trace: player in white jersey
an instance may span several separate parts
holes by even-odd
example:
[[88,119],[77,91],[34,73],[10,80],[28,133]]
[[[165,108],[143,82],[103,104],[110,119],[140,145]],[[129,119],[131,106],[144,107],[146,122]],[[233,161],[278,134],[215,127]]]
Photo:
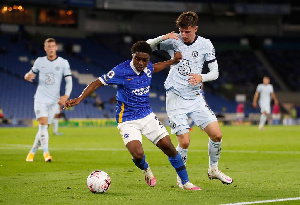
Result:
[[[32,148],[27,156],[26,161],[33,161],[34,155],[41,144],[43,149],[43,155],[46,162],[51,162],[52,158],[49,152],[48,145],[49,138],[48,129],[48,125],[50,125],[59,106],[64,104],[69,97],[72,90],[72,79],[70,67],[68,61],[60,57],[58,57],[56,53],[58,48],[57,47],[55,39],[51,38],[47,38],[44,43],[44,49],[46,53],[46,56],[37,58],[32,68],[29,72],[25,74],[24,79],[32,83],[38,73],[39,77],[39,81],[37,89],[34,98],[34,109],[37,119],[39,123],[38,131],[36,135],[34,143]],[[63,77],[66,83],[65,90],[65,95],[60,96],[60,88],[61,84]]]
[[[259,125],[259,130],[263,130],[264,128],[264,126],[267,120],[267,115],[271,113],[271,104],[270,106],[271,100],[271,96],[273,99],[275,104],[278,104],[278,101],[274,92],[273,86],[270,83],[270,78],[266,76],[263,79],[263,83],[258,85],[254,96],[253,103],[253,107],[257,108],[257,100],[261,111],[261,115]],[[259,98],[259,102],[258,100]]]
[[[200,91],[202,82],[211,81],[217,79],[219,74],[217,61],[215,55],[215,50],[210,40],[196,35],[198,28],[197,24],[198,18],[197,13],[189,11],[181,14],[176,21],[176,25],[179,29],[180,35],[173,32],[156,38],[147,40],[153,49],[166,50],[173,58],[174,52],[178,51],[182,53],[182,59],[180,63],[172,66],[165,82],[166,96],[166,109],[170,122],[171,132],[176,134],[179,143],[177,149],[186,164],[187,158],[187,153],[190,142],[189,126],[187,117],[191,117],[193,121],[207,133],[209,137],[208,149],[209,155],[209,162],[208,177],[211,179],[218,179],[222,182],[228,184],[232,184],[232,179],[221,172],[218,168],[218,163],[220,156],[221,149],[222,135],[216,116],[206,103]],[[210,71],[206,74],[202,74],[203,65],[206,60]],[[181,181],[177,176],[177,184],[181,188]]]

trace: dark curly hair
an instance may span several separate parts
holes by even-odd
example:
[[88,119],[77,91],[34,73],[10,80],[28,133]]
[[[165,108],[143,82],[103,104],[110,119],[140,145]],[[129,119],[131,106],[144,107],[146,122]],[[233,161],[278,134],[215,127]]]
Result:
[[149,44],[145,41],[136,41],[138,42],[134,43],[131,49],[132,54],[137,53],[135,52],[139,52],[148,53],[150,55],[152,54],[152,50]]
[[197,26],[198,20],[198,16],[195,12],[191,11],[186,11],[188,12],[183,12],[177,19],[175,22],[176,22],[176,27],[179,28],[186,28],[190,26],[195,27],[193,26]]

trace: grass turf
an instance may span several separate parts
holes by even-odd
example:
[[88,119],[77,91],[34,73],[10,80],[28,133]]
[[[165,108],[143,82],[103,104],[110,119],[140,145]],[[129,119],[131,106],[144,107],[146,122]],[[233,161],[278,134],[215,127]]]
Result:
[[[176,174],[166,157],[161,151],[144,138],[143,144],[147,160],[157,180],[157,185],[153,188],[148,186],[144,181],[141,171],[135,167],[116,127],[94,128],[59,128],[65,134],[61,136],[53,136],[50,128],[50,150],[54,162],[44,163],[42,155],[42,150],[38,150],[33,162],[26,162],[25,158],[33,143],[37,128],[0,128],[0,204],[137,204],[218,204],[300,197],[300,183],[299,179],[300,171],[300,126],[272,126],[266,127],[265,131],[258,131],[256,126],[221,126],[223,135],[222,152],[219,167],[222,171],[233,178],[233,185],[224,185],[218,180],[209,180],[207,176],[208,159],[207,150],[208,139],[205,133],[195,128],[191,135],[191,143],[188,155],[188,164],[187,168],[191,182],[201,187],[202,191],[185,191],[176,187]],[[86,178],[93,170],[104,170],[109,174],[113,183],[106,194],[93,194],[86,188]],[[300,204],[300,200],[272,203],[273,204]],[[173,134],[171,139],[176,147],[176,138]]]

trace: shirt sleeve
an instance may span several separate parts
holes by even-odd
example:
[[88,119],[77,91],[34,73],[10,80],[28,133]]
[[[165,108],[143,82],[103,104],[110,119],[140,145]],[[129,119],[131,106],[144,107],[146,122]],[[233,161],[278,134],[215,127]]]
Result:
[[63,72],[64,77],[71,76],[72,75],[69,62],[66,60],[63,61],[64,74]]
[[213,45],[210,40],[207,39],[206,45],[206,49],[207,51],[205,55],[205,60],[209,63],[214,61],[215,59],[216,61],[215,50],[215,49]]
[[39,66],[40,58],[37,58],[34,63],[31,69],[31,70],[34,74],[38,74],[39,72]]
[[123,84],[124,79],[122,77],[122,70],[121,70],[119,65],[118,65],[107,73],[102,75],[99,79],[104,85],[119,85]]

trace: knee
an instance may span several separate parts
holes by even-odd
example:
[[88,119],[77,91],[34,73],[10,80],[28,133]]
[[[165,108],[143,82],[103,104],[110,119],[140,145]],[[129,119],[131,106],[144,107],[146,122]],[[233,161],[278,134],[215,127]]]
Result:
[[190,143],[190,139],[185,139],[180,142],[180,147],[184,149],[187,149],[188,148]]
[[144,153],[141,151],[137,151],[133,153],[132,152],[132,156],[135,161],[139,162],[143,160]]
[[222,138],[222,133],[220,132],[216,133],[214,135],[210,136],[211,140],[215,142],[221,142]]

